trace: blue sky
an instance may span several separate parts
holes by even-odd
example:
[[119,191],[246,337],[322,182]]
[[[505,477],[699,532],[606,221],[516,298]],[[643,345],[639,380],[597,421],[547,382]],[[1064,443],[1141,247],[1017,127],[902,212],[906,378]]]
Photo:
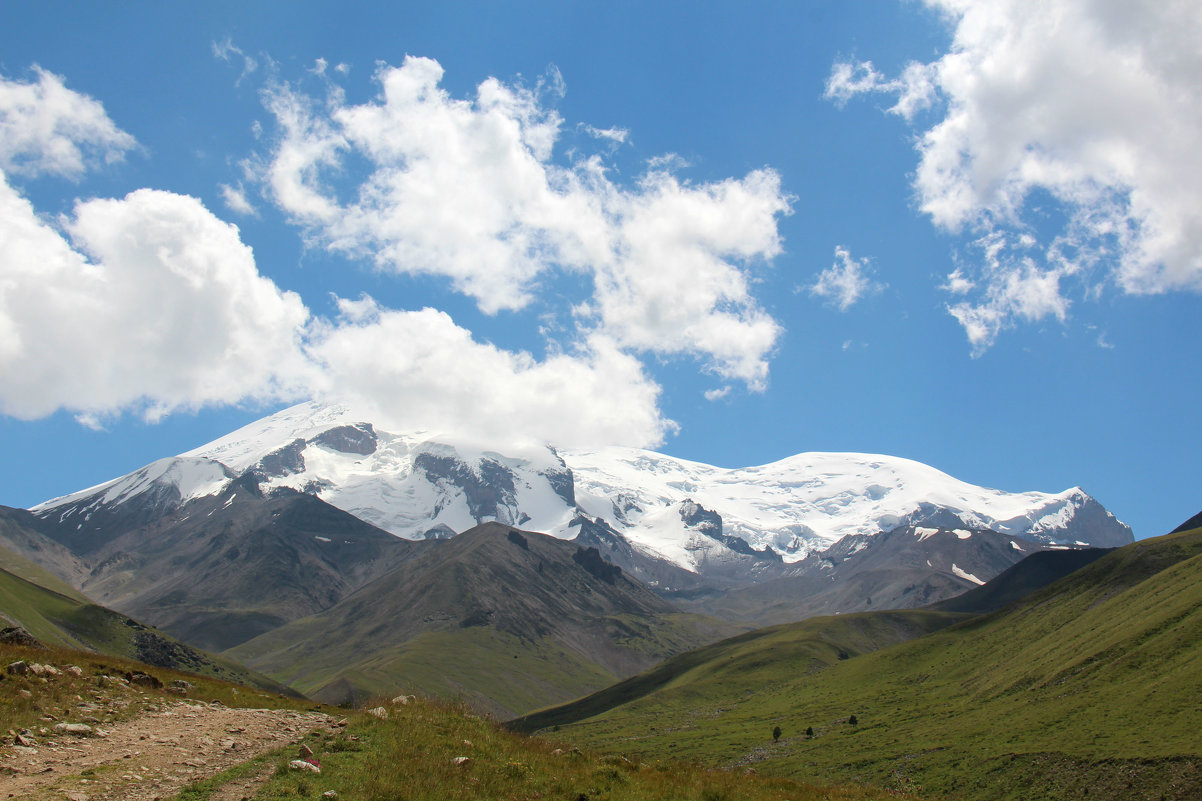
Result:
[[0,163],[5,179],[0,249],[0,504],[25,507],[197,446],[277,408],[310,397],[352,401],[392,424],[583,446],[618,441],[727,467],[761,464],[803,451],[867,451],[917,459],[973,483],[1014,491],[1085,488],[1144,537],[1163,533],[1199,510],[1199,338],[1191,331],[1202,287],[1202,57],[1195,51],[1202,15],[1188,4],[1065,2],[1035,12],[1013,2],[930,2],[635,3],[273,4],[23,4],[0,32]]

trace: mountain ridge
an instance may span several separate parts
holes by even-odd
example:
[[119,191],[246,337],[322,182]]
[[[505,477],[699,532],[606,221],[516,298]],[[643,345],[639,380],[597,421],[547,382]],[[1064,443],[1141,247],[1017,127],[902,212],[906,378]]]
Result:
[[39,517],[76,530],[64,536],[80,550],[95,546],[87,539],[114,518],[159,515],[191,499],[222,492],[237,481],[253,484],[263,492],[286,489],[315,495],[361,519],[407,540],[448,537],[490,520],[573,539],[586,519],[620,536],[636,550],[696,573],[763,571],[766,557],[790,566],[850,535],[872,536],[906,524],[987,529],[1048,544],[1120,545],[1132,541],[1131,530],[1078,487],[1058,493],[1007,493],[970,485],[913,460],[869,454],[805,453],[757,467],[725,469],[631,448],[574,451],[527,447],[506,455],[471,443],[452,444],[421,432],[390,433],[342,408],[309,403],[288,408],[177,457],[160,460],[118,479],[39,504],[31,509]]

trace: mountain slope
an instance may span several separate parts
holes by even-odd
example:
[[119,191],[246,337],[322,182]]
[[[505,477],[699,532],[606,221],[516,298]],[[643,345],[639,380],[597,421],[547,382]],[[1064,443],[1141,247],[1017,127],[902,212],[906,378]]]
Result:
[[[1196,736],[1197,699],[1202,693],[1202,530],[1196,529],[1120,548],[1011,606],[891,648],[839,662],[815,674],[776,655],[776,648],[751,648],[740,655],[746,667],[732,675],[713,662],[702,664],[674,683],[566,729],[567,737],[590,747],[618,747],[641,754],[697,759],[713,764],[757,764],[762,771],[847,778],[983,799],[1056,798],[1196,798],[1202,791],[1202,753]],[[768,733],[777,724],[786,734],[774,745]]]
[[402,541],[308,495],[284,492],[263,498],[253,485],[235,484],[216,495],[197,498],[178,507],[172,514],[114,537],[89,555],[95,566],[80,587],[94,600],[149,622],[197,646],[218,652],[293,620],[327,608],[420,550],[421,544]]
[[669,655],[729,633],[730,626],[678,614],[675,608],[601,558],[596,550],[492,522],[440,543],[352,594],[331,609],[272,631],[227,652],[230,656],[286,682],[319,700],[342,702],[379,693],[415,690],[446,696],[464,695],[482,707],[510,715],[579,695],[644,668]]
[[78,593],[76,589],[86,578],[90,569],[86,562],[66,547],[44,534],[42,521],[28,511],[0,506],[0,548],[4,548],[6,553],[4,564],[8,569],[43,585],[68,594]]
[[886,533],[845,537],[830,548],[791,566],[790,575],[725,592],[715,597],[682,602],[685,608],[748,624],[765,625],[799,620],[819,615],[887,609],[913,609],[958,596],[1044,548],[1053,546],[984,529],[901,526]]
[[1020,600],[1034,592],[1090,564],[1108,553],[1111,549],[1083,548],[1045,551],[1032,554],[1003,572],[985,584],[943,601],[933,604],[930,608],[943,611],[979,614],[995,611]]

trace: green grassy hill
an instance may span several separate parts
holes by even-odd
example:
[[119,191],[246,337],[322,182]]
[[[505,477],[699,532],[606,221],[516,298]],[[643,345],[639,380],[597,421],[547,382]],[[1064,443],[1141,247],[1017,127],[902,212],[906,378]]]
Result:
[[[773,774],[867,782],[890,788],[924,788],[927,793],[971,799],[1192,799],[1202,797],[1202,539],[1197,529],[1123,547],[1011,606],[889,648],[816,667],[800,644],[813,639],[815,627],[838,624],[839,618],[778,627],[769,638],[748,636],[711,647],[713,656],[644,695],[571,725],[552,709],[541,719],[558,721],[562,734],[595,748],[619,748],[645,756],[675,756],[717,766],[754,765]],[[592,714],[588,698],[576,703],[578,712]],[[777,743],[771,733],[777,725],[783,732]]]
[[[528,733],[592,717],[664,690],[669,695],[678,687],[686,697],[725,691],[733,686],[746,684],[748,678],[776,684],[791,681],[798,675],[811,675],[843,660],[910,640],[962,620],[966,616],[920,610],[902,610],[893,612],[861,613],[819,618],[752,631],[669,659],[652,669],[576,701],[518,718],[505,724],[513,730]],[[751,692],[751,684],[743,692]]]
[[[293,692],[274,680],[249,670],[231,661],[193,648],[123,615],[92,603],[67,587],[61,591],[49,588],[0,567],[0,620],[23,628],[43,644],[53,647],[82,650],[136,661],[158,667],[174,669],[259,687],[275,692]],[[7,564],[13,563],[10,553],[0,548],[0,558]]]

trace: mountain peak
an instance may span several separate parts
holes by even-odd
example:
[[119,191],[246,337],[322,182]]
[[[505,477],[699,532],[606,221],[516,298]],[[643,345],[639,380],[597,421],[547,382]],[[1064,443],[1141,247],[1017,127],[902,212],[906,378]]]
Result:
[[906,524],[989,530],[1051,544],[1121,545],[1132,540],[1131,531],[1078,486],[1059,493],[1010,493],[968,484],[920,462],[892,456],[851,453],[801,453],[767,465],[727,469],[633,448],[558,451],[547,446],[502,452],[480,444],[424,432],[396,432],[343,406],[308,403],[292,406],[173,459],[163,459],[127,476],[35,507],[36,514],[79,521],[81,537],[96,514],[103,516],[135,498],[154,499],[156,511],[217,492],[239,477],[268,493],[284,489],[308,493],[402,538],[415,540],[452,535],[489,522],[544,532],[562,539],[574,539],[584,518],[625,539],[639,553],[672,562],[690,571],[750,569],[764,553],[792,564],[849,536],[872,536]]

